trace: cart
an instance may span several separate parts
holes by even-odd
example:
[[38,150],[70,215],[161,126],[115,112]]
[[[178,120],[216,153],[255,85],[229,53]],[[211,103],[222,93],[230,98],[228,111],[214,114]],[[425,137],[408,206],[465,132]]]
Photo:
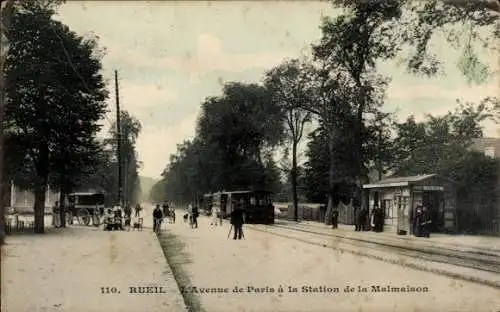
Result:
[[104,194],[100,193],[95,193],[89,192],[85,193],[81,192],[82,193],[72,193],[68,195],[68,199],[69,203],[66,213],[67,221],[68,224],[73,224],[76,217],[78,224],[88,226],[91,224],[96,227],[101,224],[101,219],[104,213]]

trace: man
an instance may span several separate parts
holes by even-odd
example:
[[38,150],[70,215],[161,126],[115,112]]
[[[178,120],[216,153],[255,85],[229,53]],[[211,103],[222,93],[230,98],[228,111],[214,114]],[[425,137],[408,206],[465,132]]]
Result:
[[164,217],[168,217],[169,215],[169,206],[167,202],[168,201],[165,201],[162,206],[163,211],[163,215]]
[[243,229],[242,227],[244,223],[244,213],[243,206],[240,202],[240,204],[236,206],[234,210],[231,213],[231,223],[234,228],[234,234],[233,238],[234,240],[238,239],[240,240],[242,238],[243,234]]
[[197,205],[196,207],[195,205],[192,209],[192,219],[193,217],[192,227],[197,228],[198,228],[197,218],[199,217],[199,213]]
[[334,210],[332,214],[332,229],[334,229],[338,228],[338,218],[339,212],[338,210]]
[[421,236],[424,237],[429,238],[430,236],[430,226],[431,222],[430,213],[427,207],[426,206],[422,206],[422,211],[421,218],[422,216],[421,225]]
[[113,210],[114,218],[113,225],[113,229],[118,230],[123,230],[123,224],[122,222],[123,216],[122,214],[123,210],[120,204],[118,202],[118,204],[114,206]]
[[129,202],[127,202],[127,203],[124,210],[125,218],[125,227],[126,227],[130,228],[131,224],[131,218],[132,210]]
[[360,231],[361,220],[361,213],[360,209],[356,207],[354,213],[354,219],[355,227],[355,231]]
[[413,232],[414,236],[419,237],[421,236],[421,232],[422,214],[422,208],[419,204],[416,209],[416,212],[414,216],[413,223]]
[[153,212],[153,231],[155,232],[157,231],[157,227],[159,227],[158,230],[161,228],[161,223],[163,218],[163,214],[159,204],[157,204],[156,207]]
[[135,217],[139,217],[140,216],[140,212],[142,209],[142,208],[139,203],[135,206]]
[[59,203],[57,200],[54,204],[54,205],[52,208],[52,215],[53,213],[52,220],[52,225],[56,228],[60,227],[61,222],[60,221],[60,210]]

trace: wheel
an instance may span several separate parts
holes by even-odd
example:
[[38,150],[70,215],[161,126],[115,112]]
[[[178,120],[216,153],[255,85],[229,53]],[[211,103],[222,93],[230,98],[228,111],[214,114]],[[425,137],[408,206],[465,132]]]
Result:
[[88,210],[86,209],[82,209],[78,211],[77,217],[79,224],[83,224],[87,226],[90,224],[91,216]]

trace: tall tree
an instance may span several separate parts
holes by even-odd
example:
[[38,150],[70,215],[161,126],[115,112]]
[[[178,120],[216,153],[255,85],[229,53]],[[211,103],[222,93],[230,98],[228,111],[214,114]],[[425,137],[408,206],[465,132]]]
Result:
[[[7,88],[8,101],[4,124],[13,141],[21,144],[11,149],[10,157],[22,159],[34,169],[34,179],[32,183],[35,195],[35,232],[44,233],[45,192],[52,164],[60,165],[60,161],[52,161],[58,158],[78,162],[78,157],[86,150],[99,129],[96,123],[105,113],[104,99],[108,96],[100,73],[101,67],[100,58],[96,50],[96,41],[80,37],[63,24],[52,19],[55,8],[50,1],[25,1],[15,7],[12,24],[12,40],[6,64],[6,75],[8,83]],[[64,144],[77,152],[70,151],[60,144]],[[68,127],[76,132],[69,134]]]
[[292,150],[292,156],[291,179],[294,220],[298,222],[298,196],[297,187],[298,179],[297,148],[302,138],[305,124],[311,120],[311,112],[303,108],[305,105],[312,106],[313,102],[310,77],[305,69],[307,64],[302,63],[297,59],[292,59],[277,66],[266,73],[264,84],[271,93],[272,99],[277,105],[281,107],[285,115],[285,121],[288,137],[291,142]]
[[[366,114],[374,114],[381,105],[385,96],[385,88],[388,81],[376,73],[376,61],[393,58],[398,48],[392,41],[392,33],[387,21],[397,17],[400,13],[398,1],[361,1],[347,1],[352,5],[341,15],[333,19],[329,18],[324,19],[322,26],[322,37],[319,43],[313,46],[314,57],[319,64],[319,70],[316,76],[318,81],[318,104],[311,110],[318,114],[328,132],[329,150],[332,156],[334,143],[336,134],[343,132],[351,136],[352,158],[355,163],[352,181],[357,187],[354,198],[356,206],[360,206],[361,184],[367,180],[367,172],[363,157],[363,136]],[[335,182],[334,163],[332,158],[330,168],[330,194],[325,222],[330,224],[333,205],[333,194]]]

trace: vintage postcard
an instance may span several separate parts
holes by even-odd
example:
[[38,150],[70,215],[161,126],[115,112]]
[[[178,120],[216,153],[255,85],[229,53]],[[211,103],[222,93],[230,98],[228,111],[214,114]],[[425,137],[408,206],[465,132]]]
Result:
[[1,310],[11,312],[232,312],[423,311],[500,312],[500,174],[499,27],[500,3],[496,0],[469,0],[195,1],[154,1],[2,0],[0,176]]

